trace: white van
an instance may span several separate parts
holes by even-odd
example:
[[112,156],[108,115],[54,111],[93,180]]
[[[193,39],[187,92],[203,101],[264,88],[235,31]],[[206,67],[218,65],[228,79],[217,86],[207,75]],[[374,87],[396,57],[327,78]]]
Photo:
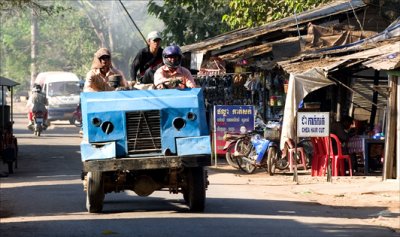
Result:
[[48,121],[63,120],[68,120],[72,125],[73,123],[72,114],[77,107],[80,101],[80,91],[81,93],[80,81],[76,74],[69,72],[56,71],[52,72],[45,72],[39,73],[36,78],[35,83],[41,85],[43,93],[45,93],[49,103],[48,108]]

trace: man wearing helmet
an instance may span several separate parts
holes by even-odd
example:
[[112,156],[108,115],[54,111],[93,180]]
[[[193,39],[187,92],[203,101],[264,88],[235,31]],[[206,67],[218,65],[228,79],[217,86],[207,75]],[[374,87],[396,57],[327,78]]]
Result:
[[181,50],[178,46],[174,45],[173,46],[169,46],[164,49],[162,54],[163,58],[164,66],[160,67],[155,73],[154,78],[154,84],[157,89],[172,89],[176,88],[180,89],[187,88],[195,88],[196,85],[192,76],[189,70],[181,66],[182,57],[183,57]]
[[[48,101],[45,94],[42,93],[42,87],[38,84],[34,84],[33,88],[32,89],[32,94],[29,99],[27,105],[29,110],[28,115],[29,122],[28,127],[29,128],[34,124],[33,119],[33,113],[36,112],[40,112],[38,111],[44,112],[44,119],[46,122],[47,118],[47,110],[46,106],[48,105]],[[47,124],[45,121],[44,125],[47,126]]]

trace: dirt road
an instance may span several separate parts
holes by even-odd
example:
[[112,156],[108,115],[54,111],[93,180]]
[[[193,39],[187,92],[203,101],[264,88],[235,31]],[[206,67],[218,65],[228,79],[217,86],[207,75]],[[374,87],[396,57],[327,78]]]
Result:
[[398,180],[392,180],[382,181],[381,176],[373,176],[333,177],[331,182],[327,182],[326,177],[311,177],[309,172],[305,173],[299,170],[299,183],[293,182],[293,177],[292,173],[269,176],[265,173],[260,171],[255,174],[247,175],[235,171],[227,165],[221,164],[215,170],[218,176],[224,176],[224,179],[231,180],[236,180],[244,184],[248,184],[250,189],[253,185],[261,190],[260,195],[264,195],[273,196],[278,199],[285,200],[296,200],[308,202],[312,205],[331,206],[334,210],[349,209],[354,210],[354,215],[346,216],[344,218],[360,218],[359,213],[356,211],[363,208],[371,208],[374,212],[363,218],[363,222],[368,225],[377,225],[387,227],[400,234],[400,184]]
[[[207,203],[205,213],[188,213],[180,195],[173,195],[166,193],[158,193],[149,197],[139,197],[131,192],[106,195],[105,206],[105,213],[95,215],[86,212],[84,195],[80,178],[81,165],[80,161],[78,128],[65,124],[56,124],[43,134],[43,137],[36,138],[26,130],[24,113],[16,115],[15,132],[20,144],[20,158],[19,167],[14,174],[0,179],[0,228],[1,236],[39,236],[43,237],[66,236],[102,236],[111,234],[118,236],[158,236],[242,236],[246,233],[255,236],[364,236],[398,236],[400,232],[400,200],[399,181],[391,180],[382,182],[380,176],[361,176],[333,178],[331,183],[327,182],[325,177],[311,177],[308,173],[300,172],[298,184],[294,183],[292,174],[284,173],[269,177],[262,169],[251,175],[247,175],[224,164],[224,160],[220,159],[217,167],[209,167],[209,177],[210,185],[207,192]],[[6,171],[6,166],[1,164],[0,171]]]

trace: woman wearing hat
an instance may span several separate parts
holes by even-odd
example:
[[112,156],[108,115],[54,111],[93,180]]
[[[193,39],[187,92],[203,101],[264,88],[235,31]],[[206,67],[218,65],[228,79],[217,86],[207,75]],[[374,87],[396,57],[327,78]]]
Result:
[[111,60],[111,55],[110,51],[106,48],[100,48],[94,55],[93,61],[92,63],[91,70],[87,73],[85,82],[84,87],[84,92],[110,91],[116,89],[109,84],[109,79],[118,75],[122,78],[120,85],[122,87],[127,87],[128,84],[124,77],[122,72],[113,67]]

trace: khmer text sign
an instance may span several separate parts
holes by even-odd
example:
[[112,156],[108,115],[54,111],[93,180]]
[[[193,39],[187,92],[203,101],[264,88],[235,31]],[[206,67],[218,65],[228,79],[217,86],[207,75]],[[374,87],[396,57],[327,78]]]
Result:
[[248,132],[254,130],[254,116],[255,112],[254,110],[254,106],[246,105],[214,105],[214,117],[215,145],[215,149],[217,154],[225,154],[224,148],[225,142],[223,139],[224,134],[228,132],[233,133],[240,133],[241,127],[245,127]]
[[329,136],[329,112],[298,112],[297,121],[297,136],[300,137],[324,137]]

